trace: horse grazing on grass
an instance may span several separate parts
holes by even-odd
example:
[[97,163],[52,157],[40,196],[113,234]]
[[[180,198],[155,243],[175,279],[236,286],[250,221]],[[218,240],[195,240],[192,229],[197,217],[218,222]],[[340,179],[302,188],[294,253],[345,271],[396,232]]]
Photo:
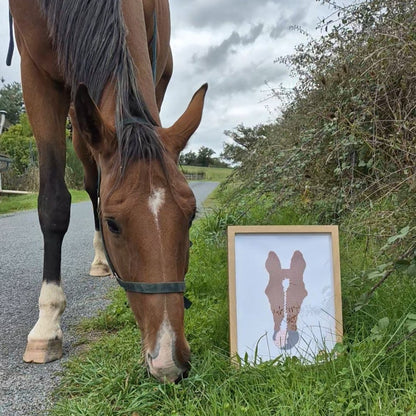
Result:
[[73,127],[73,145],[84,167],[85,186],[93,205],[96,232],[94,238],[95,257],[89,273],[95,276],[113,274],[124,288],[142,334],[144,356],[150,373],[160,380],[173,382],[185,376],[189,370],[190,350],[184,334],[184,277],[188,267],[189,228],[195,213],[195,200],[192,192],[177,166],[178,156],[200,123],[207,85],[202,86],[195,94],[182,116],[169,128],[161,128],[159,112],[172,71],[172,59],[170,47],[170,21],[168,0],[9,0],[14,22],[16,39],[21,58],[21,76],[26,109],[37,143],[39,154],[40,182],[38,209],[41,228],[44,238],[44,257],[43,280],[39,301],[39,319],[29,334],[24,358],[26,362],[45,363],[62,357],[62,334],[60,320],[66,301],[61,285],[61,245],[69,223],[71,198],[64,181],[65,163],[65,125],[69,113]]

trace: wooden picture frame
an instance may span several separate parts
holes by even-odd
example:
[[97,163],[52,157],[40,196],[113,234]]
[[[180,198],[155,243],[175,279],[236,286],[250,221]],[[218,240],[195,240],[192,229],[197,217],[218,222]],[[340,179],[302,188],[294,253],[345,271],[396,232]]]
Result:
[[339,243],[338,226],[228,226],[228,235],[230,342],[231,357],[234,361],[238,357],[252,363],[270,360],[283,356],[296,357],[305,362],[315,362],[318,357],[333,350],[335,344],[341,342],[343,333],[342,318]]

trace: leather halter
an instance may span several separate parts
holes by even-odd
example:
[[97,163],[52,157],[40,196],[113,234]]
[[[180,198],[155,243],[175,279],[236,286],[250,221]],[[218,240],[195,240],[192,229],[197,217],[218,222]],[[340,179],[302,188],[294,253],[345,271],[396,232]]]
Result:
[[[100,196],[101,171],[98,167],[98,182],[97,186],[98,208],[98,214],[99,229],[101,236],[105,255],[112,274],[116,279],[119,285],[127,291],[130,292],[146,294],[157,294],[180,293],[185,293],[185,281],[167,282],[158,282],[154,283],[125,281],[120,278],[110,258],[105,242],[102,224]],[[190,306],[190,301],[185,298],[185,307]]]
[[[97,213],[100,232],[103,244],[104,252],[111,272],[120,286],[127,292],[146,294],[158,294],[181,293],[185,292],[185,281],[167,282],[158,282],[154,283],[125,281],[120,278],[110,258],[105,242],[102,224],[100,195],[101,175],[101,171],[98,167],[98,175],[97,192],[98,204]],[[191,308],[192,303],[185,295],[184,297],[184,308],[187,309]]]

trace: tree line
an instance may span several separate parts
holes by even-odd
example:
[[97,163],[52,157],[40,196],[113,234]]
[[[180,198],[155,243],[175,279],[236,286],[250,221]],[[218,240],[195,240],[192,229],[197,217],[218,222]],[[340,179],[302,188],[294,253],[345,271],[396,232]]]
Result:
[[[8,155],[13,160],[11,174],[6,175],[6,182],[8,176],[19,176],[26,175],[28,171],[37,166],[37,149],[33,135],[24,107],[21,85],[16,82],[5,84],[0,88],[0,110],[6,111],[6,118],[10,127],[0,135],[0,152]],[[222,154],[218,157],[215,156],[215,151],[209,147],[202,146],[196,151],[183,152],[180,156],[180,164],[205,167],[229,167],[227,160],[224,159]],[[67,134],[67,161],[68,169],[72,172],[74,177],[71,181],[73,186],[82,187],[83,183],[82,174],[82,169],[72,149],[70,132],[68,129]]]
[[223,154],[221,154],[220,157],[214,157],[215,153],[213,149],[203,146],[201,146],[197,152],[192,151],[184,152],[180,155],[179,162],[180,165],[198,166],[205,167],[229,167],[229,165],[225,159],[224,161]]

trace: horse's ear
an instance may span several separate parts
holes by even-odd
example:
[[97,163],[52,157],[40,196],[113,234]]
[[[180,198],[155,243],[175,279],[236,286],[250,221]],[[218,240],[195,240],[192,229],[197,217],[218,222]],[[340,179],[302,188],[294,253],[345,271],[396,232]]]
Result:
[[199,126],[202,116],[205,96],[208,88],[208,84],[204,84],[193,96],[189,105],[181,117],[169,128],[163,129],[162,138],[167,149],[177,158],[179,154],[185,147],[189,139]]
[[265,263],[266,270],[270,273],[281,273],[281,265],[280,260],[276,253],[274,251],[270,251],[268,255],[268,257]]
[[88,143],[91,147],[98,151],[102,150],[104,143],[103,130],[104,132],[104,122],[97,106],[90,95],[87,86],[84,84],[80,84],[76,92],[74,103],[77,127],[82,136]]
[[291,270],[295,272],[296,273],[303,273],[306,267],[306,263],[302,254],[300,251],[295,251],[292,257],[291,262],[291,267],[290,265]]

